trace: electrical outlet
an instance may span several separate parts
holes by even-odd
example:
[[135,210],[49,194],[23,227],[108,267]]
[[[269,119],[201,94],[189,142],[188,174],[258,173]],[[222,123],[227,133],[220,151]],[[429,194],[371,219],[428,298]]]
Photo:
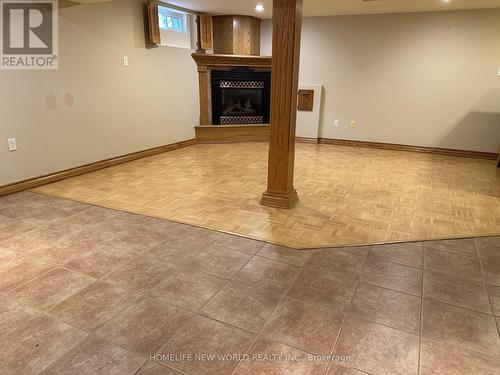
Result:
[[11,138],[9,139],[8,140],[8,148],[10,152],[17,151],[17,143],[15,138]]
[[129,61],[128,56],[123,56],[123,65],[125,66],[129,66]]
[[340,127],[340,120],[335,120],[333,126],[336,127]]
[[351,120],[350,127],[352,128],[356,128],[356,121],[355,120]]

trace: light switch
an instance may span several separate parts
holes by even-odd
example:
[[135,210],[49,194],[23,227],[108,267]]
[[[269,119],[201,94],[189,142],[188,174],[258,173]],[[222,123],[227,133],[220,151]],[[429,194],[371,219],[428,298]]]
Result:
[[500,77],[500,66],[497,71],[497,77]]
[[123,65],[125,66],[129,66],[129,61],[128,56],[123,56]]
[[8,140],[8,148],[10,152],[17,151],[17,143],[15,138],[11,138],[9,139]]

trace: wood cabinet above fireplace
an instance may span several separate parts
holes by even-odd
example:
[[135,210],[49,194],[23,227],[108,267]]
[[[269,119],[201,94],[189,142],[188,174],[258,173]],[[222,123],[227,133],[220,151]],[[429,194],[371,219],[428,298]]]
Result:
[[244,55],[260,55],[260,36],[261,20],[255,17],[238,15],[225,15],[221,16],[213,16],[213,50],[215,54]]

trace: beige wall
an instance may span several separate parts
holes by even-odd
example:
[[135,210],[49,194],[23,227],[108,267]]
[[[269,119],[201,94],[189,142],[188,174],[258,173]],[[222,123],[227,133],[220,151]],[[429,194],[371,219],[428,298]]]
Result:
[[[194,134],[193,126],[198,122],[197,72],[190,50],[164,47],[150,50],[145,49],[142,4],[141,0],[120,0],[107,3],[71,6],[60,10],[60,30],[59,35],[60,69],[56,71],[0,71],[0,185],[136,151],[192,138]],[[8,137],[17,137],[19,151],[10,153],[6,150]],[[128,54],[130,65],[124,68],[121,60]]]
[[[321,84],[325,86],[325,103],[321,133],[322,137],[384,142],[491,152],[496,152],[500,141],[500,78],[495,76],[500,64],[500,10],[459,11],[458,12],[361,16],[318,17],[304,19],[301,56],[300,84]],[[262,32],[262,54],[271,54],[271,24],[266,20]],[[333,127],[334,119],[341,119],[341,128]],[[349,128],[351,119],[357,122],[357,128]]]

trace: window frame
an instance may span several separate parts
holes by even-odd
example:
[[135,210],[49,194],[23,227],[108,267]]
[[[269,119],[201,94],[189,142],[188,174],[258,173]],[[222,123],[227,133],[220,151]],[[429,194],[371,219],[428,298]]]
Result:
[[[161,30],[165,30],[173,32],[188,33],[189,31],[187,14],[185,12],[181,12],[163,5],[158,5],[158,9],[159,17],[158,21],[159,23],[159,27]],[[168,27],[168,17],[172,18],[176,18],[180,20],[180,28],[172,28]],[[164,28],[160,19],[164,17],[165,19],[165,26]]]

